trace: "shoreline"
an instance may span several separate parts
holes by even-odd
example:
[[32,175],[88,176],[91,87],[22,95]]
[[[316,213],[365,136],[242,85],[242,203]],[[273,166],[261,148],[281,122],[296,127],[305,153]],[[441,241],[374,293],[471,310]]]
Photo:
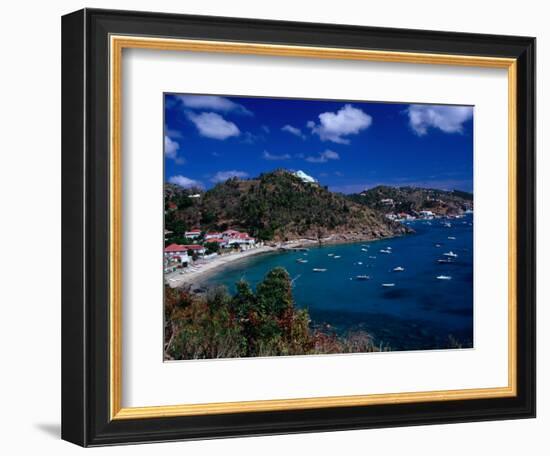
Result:
[[298,239],[281,243],[276,247],[280,250],[289,250],[313,247],[321,247],[342,244],[365,243],[388,240],[413,234],[415,234],[414,230],[410,231],[411,232],[400,233],[392,235],[379,237],[371,237],[371,238],[352,235],[349,237],[344,237],[348,235],[334,235],[315,240],[311,239]]
[[367,239],[359,239],[356,237],[346,239],[341,237],[335,238],[331,237],[323,238],[319,240],[307,239],[298,239],[270,245],[266,245],[241,252],[219,256],[205,263],[199,263],[182,270],[165,275],[163,280],[172,288],[176,288],[187,286],[201,287],[202,283],[210,276],[225,266],[248,258],[262,254],[292,251],[296,249],[319,248],[332,245],[342,244],[365,243],[390,239],[413,233],[406,233],[393,236]]
[[262,246],[253,249],[231,254],[221,255],[207,262],[196,264],[169,274],[164,275],[165,282],[172,288],[178,288],[187,285],[199,286],[204,279],[221,268],[229,264],[258,255],[278,251],[277,247],[267,246]]

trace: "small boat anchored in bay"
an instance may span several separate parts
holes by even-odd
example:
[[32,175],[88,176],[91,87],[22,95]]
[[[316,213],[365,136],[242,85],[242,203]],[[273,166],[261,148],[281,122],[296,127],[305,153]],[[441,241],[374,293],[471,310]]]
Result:
[[405,269],[403,267],[399,266],[392,269],[394,270],[392,271],[397,272],[403,272]]
[[325,272],[328,270],[325,268],[313,268],[313,272]]
[[458,256],[459,255],[453,252],[454,251],[450,251],[443,254],[443,256],[445,256],[453,258],[457,258]]
[[437,263],[442,264],[451,264],[455,262],[450,258],[446,258],[444,259],[439,259],[438,258]]
[[452,278],[451,276],[441,275],[440,275],[436,277],[436,279],[441,280],[451,280]]

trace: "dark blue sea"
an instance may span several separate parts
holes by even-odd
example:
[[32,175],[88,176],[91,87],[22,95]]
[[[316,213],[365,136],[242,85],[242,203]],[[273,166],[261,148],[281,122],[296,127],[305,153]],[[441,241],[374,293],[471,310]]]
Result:
[[[313,326],[343,334],[351,330],[364,330],[373,336],[377,345],[392,350],[419,350],[464,347],[473,347],[473,216],[467,215],[460,219],[439,219],[408,222],[415,233],[393,239],[310,248],[307,252],[285,252],[260,255],[226,267],[208,279],[207,285],[224,284],[234,293],[236,281],[245,278],[253,287],[274,267],[283,266],[293,279],[293,289],[296,305],[309,311]],[[451,259],[452,263],[438,263],[437,259]],[[356,276],[370,276],[369,280],[359,280]],[[314,272],[313,268],[327,269],[325,272]],[[443,256],[451,251],[456,257]],[[395,284],[391,287],[385,287],[381,284]],[[404,271],[393,271],[400,266]],[[445,275],[445,281],[436,278]],[[308,260],[301,264],[297,259]]]

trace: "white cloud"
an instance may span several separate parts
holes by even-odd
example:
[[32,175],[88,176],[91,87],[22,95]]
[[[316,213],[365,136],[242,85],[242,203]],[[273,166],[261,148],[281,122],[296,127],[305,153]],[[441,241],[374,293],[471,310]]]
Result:
[[180,100],[185,107],[193,109],[203,109],[227,113],[227,112],[231,112],[248,115],[252,115],[252,113],[242,105],[234,102],[227,98],[218,96],[202,95],[180,95],[175,98]]
[[197,187],[202,188],[202,183],[199,181],[191,179],[181,175],[176,175],[169,178],[169,183],[175,184],[180,186],[184,188],[188,188]]
[[176,159],[177,155],[177,153],[180,147],[178,143],[178,142],[172,140],[169,136],[165,136],[164,139],[164,148],[165,156],[168,158],[172,159]]
[[213,112],[208,112],[197,114],[188,111],[187,116],[194,124],[198,130],[200,135],[206,137],[220,140],[224,140],[231,137],[240,135],[240,130],[234,123],[226,120],[218,114]]
[[178,142],[171,139],[169,136],[165,135],[164,140],[164,152],[166,157],[175,161],[175,163],[180,165],[185,163],[185,159],[179,155],[178,157],[178,153],[180,146]]
[[269,153],[268,151],[264,150],[262,157],[266,160],[274,161],[283,160],[287,160],[291,158],[291,154],[279,154],[281,155],[273,154]]
[[339,160],[340,158],[339,154],[338,153],[331,150],[325,150],[325,151],[316,156],[308,156],[305,160],[311,163],[325,163],[329,161],[330,160]]
[[447,133],[462,133],[463,129],[463,124],[473,117],[473,108],[464,106],[445,106],[423,105],[411,105],[407,110],[410,126],[415,133],[420,136],[426,135],[430,128],[435,128]]
[[229,171],[220,171],[215,174],[211,179],[212,182],[216,183],[223,182],[231,178],[244,178],[248,176],[248,173],[247,173],[243,171],[231,170]]
[[357,134],[361,131],[368,128],[372,123],[372,117],[360,109],[356,108],[349,104],[347,104],[337,112],[325,112],[319,115],[319,125],[312,121],[307,122],[307,127],[311,129],[312,133],[318,135],[322,141],[330,141],[342,144],[349,144],[349,140],[346,136]]
[[306,139],[306,137],[299,128],[297,128],[293,126],[287,124],[281,128],[282,131],[287,132],[302,139]]

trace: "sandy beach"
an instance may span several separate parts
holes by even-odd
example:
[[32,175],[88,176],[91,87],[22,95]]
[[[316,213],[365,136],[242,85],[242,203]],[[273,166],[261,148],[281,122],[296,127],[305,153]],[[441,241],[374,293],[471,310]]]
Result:
[[198,261],[188,267],[165,275],[165,280],[168,285],[173,288],[191,284],[197,285],[209,275],[216,270],[226,265],[239,260],[260,254],[277,251],[277,248],[269,246],[263,246],[237,253],[221,255],[210,260]]

